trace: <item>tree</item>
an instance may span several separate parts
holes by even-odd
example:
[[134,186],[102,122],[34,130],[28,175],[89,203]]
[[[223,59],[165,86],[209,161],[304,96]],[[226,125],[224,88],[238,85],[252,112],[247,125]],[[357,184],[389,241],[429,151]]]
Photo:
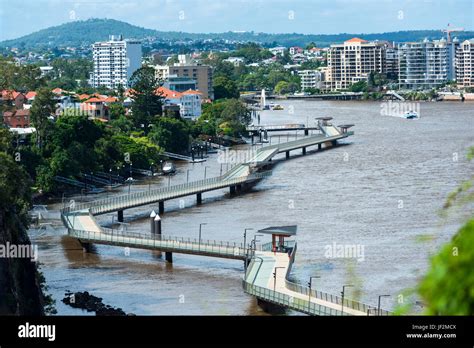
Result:
[[149,135],[151,141],[170,152],[181,153],[187,151],[189,146],[189,131],[185,122],[179,119],[168,117],[161,117],[154,125]]
[[224,76],[221,76],[214,79],[214,96],[216,100],[221,99],[239,98],[240,94],[234,81]]
[[116,120],[123,116],[125,116],[126,111],[125,108],[122,103],[118,102],[114,102],[109,105],[109,110],[110,120]]
[[[457,233],[450,242],[445,245],[438,254],[431,258],[431,267],[420,284],[418,289],[420,294],[423,298],[427,305],[427,313],[433,315],[474,315],[474,273],[471,271],[474,264],[474,218],[471,217]],[[474,201],[474,177],[472,177],[459,186],[457,190],[450,194],[445,202],[443,214],[446,214],[450,208],[456,205],[461,206],[466,206]],[[474,147],[470,147],[467,156],[468,160],[472,160],[474,156]]]
[[56,107],[56,103],[54,99],[54,96],[50,89],[46,88],[42,88],[38,90],[38,91],[34,101],[30,110],[30,117],[33,125],[36,129],[36,143],[38,148],[42,148],[44,138],[45,138],[50,127],[51,122],[49,119],[49,117],[55,114]]
[[367,92],[368,90],[367,82],[365,81],[358,81],[350,86],[349,90],[352,92]]
[[293,82],[281,81],[279,81],[275,87],[274,91],[275,91],[276,94],[280,94],[280,95],[284,94],[293,93],[297,91],[299,87],[299,85]]
[[161,84],[155,75],[155,68],[146,66],[135,71],[130,79],[131,95],[133,102],[131,109],[132,113],[132,120],[136,129],[143,129],[146,134],[149,130],[149,126],[155,117],[161,115],[162,111],[162,97],[155,92]]
[[226,101],[220,116],[221,124],[219,127],[225,131],[228,135],[235,136],[239,136],[245,131],[245,127],[251,122],[251,115],[250,110],[239,100],[235,99],[231,99]]

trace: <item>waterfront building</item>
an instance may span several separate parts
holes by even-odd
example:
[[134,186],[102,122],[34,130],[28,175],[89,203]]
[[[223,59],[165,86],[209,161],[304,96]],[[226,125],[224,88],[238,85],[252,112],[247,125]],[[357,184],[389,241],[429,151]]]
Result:
[[442,38],[443,39],[430,41],[426,39],[421,42],[414,42],[399,44],[398,48],[399,70],[399,84],[400,88],[419,90],[424,90],[436,88],[447,82],[455,79],[454,58],[455,47],[458,45],[458,41],[454,39],[452,43],[448,43],[446,39]]
[[121,35],[118,36],[111,36],[109,41],[101,42],[97,42],[92,45],[92,49],[94,69],[91,74],[90,83],[94,88],[101,86],[105,86],[109,88],[114,89],[120,85],[124,86],[128,86],[128,82],[133,73],[141,67],[142,55],[142,47],[140,41],[132,40],[124,40]]
[[328,72],[326,80],[326,87],[332,90],[348,89],[353,84],[362,81],[367,81],[371,72],[386,73],[386,51],[387,45],[383,42],[371,42],[358,38],[353,38],[341,44],[332,45],[328,51]]
[[455,60],[456,74],[456,80],[459,88],[470,88],[474,87],[474,39],[469,39],[471,40],[466,40],[459,45],[456,50]]
[[320,71],[314,70],[303,70],[298,72],[298,73],[301,78],[301,91],[304,91],[310,88],[315,88],[320,89],[322,86],[323,75]]

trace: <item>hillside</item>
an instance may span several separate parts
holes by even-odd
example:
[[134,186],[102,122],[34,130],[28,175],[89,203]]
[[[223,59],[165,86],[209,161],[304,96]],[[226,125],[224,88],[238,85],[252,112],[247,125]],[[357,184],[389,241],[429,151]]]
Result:
[[[70,46],[77,47],[108,39],[109,35],[121,34],[126,38],[142,39],[151,37],[155,40],[175,41],[180,40],[196,40],[217,39],[230,40],[236,42],[254,41],[265,45],[302,46],[314,41],[318,46],[327,46],[333,43],[342,42],[353,37],[361,37],[367,40],[382,40],[402,42],[409,41],[418,41],[425,38],[436,39],[443,37],[441,31],[435,30],[403,31],[396,32],[367,34],[361,33],[345,33],[330,35],[311,35],[292,33],[273,34],[248,32],[204,33],[164,32],[135,26],[124,22],[111,19],[91,19],[83,21],[75,21],[52,27],[15,39],[0,42],[0,47],[38,48],[45,47],[63,47]],[[456,33],[460,40],[474,37],[474,32]]]

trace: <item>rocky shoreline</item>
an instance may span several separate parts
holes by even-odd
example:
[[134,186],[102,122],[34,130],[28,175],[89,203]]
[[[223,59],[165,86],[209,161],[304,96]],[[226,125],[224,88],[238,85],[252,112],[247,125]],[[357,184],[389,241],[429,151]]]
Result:
[[97,316],[120,316],[135,315],[126,313],[120,308],[116,308],[109,305],[105,305],[102,301],[102,298],[93,295],[86,291],[73,293],[74,292],[67,291],[64,298],[62,302],[74,308],[78,308],[83,309],[89,312],[95,312]]

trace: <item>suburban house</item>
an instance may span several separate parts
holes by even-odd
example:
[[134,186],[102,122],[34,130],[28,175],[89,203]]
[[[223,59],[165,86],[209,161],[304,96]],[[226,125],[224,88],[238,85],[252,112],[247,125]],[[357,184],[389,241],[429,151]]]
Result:
[[179,112],[181,117],[195,119],[201,115],[202,93],[198,91],[193,90],[189,90],[184,92],[173,91],[167,88],[162,86],[157,89],[157,93],[164,98],[164,105],[165,109],[170,109],[170,106],[174,105],[179,106]]
[[18,109],[22,109],[26,101],[26,99],[25,95],[19,92],[11,90],[2,90],[1,93],[1,99],[2,103],[8,104],[11,106],[13,106]]
[[20,109],[21,110],[5,111],[3,114],[3,121],[6,126],[10,128],[29,128],[30,126],[30,110]]

